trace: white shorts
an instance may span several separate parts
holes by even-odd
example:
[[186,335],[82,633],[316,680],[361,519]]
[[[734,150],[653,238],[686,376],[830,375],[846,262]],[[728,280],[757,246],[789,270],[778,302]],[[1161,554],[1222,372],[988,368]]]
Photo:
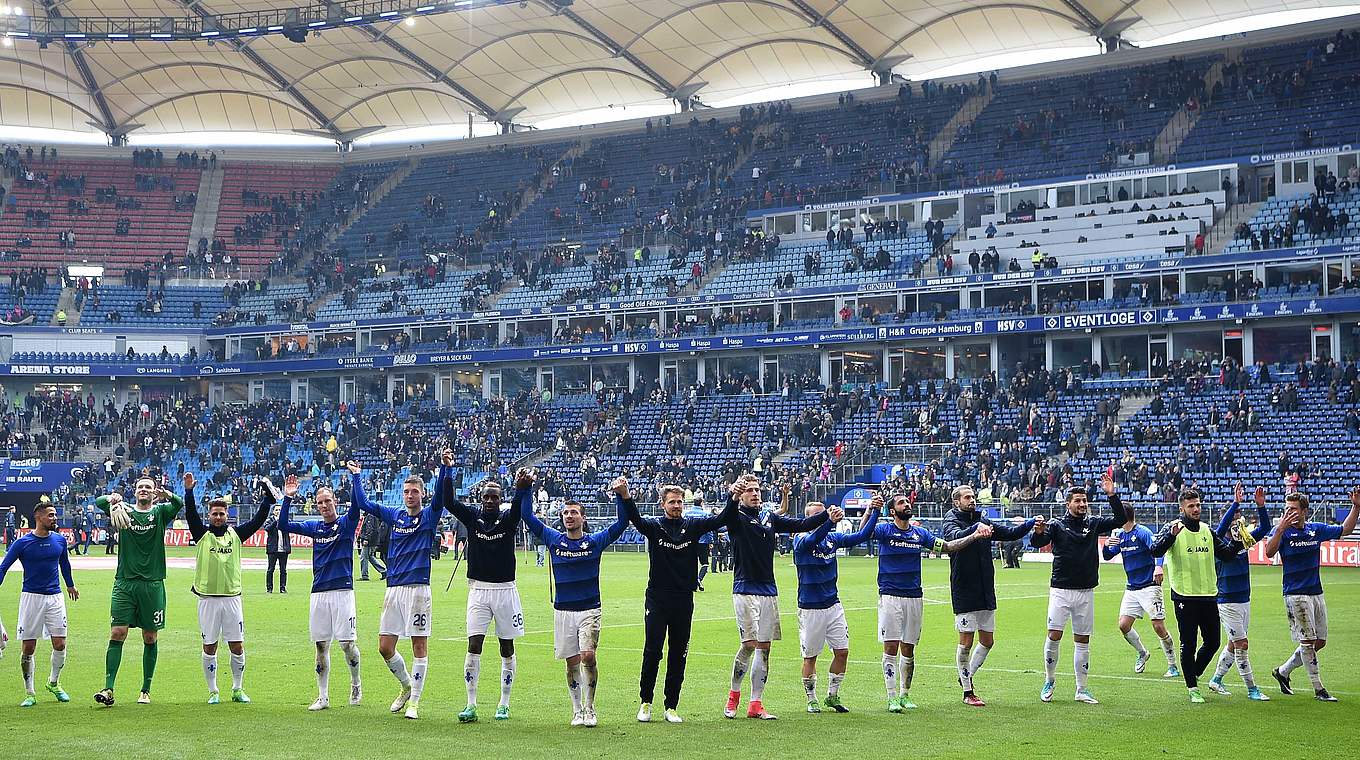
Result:
[[781,640],[781,630],[777,597],[745,594],[734,594],[733,598],[740,641],[771,642]]
[[1146,615],[1149,620],[1165,620],[1162,585],[1153,584],[1144,588],[1136,590],[1125,590],[1120,605],[1120,616],[1141,619]]
[[995,632],[995,610],[978,610],[955,614],[955,627],[957,632]]
[[554,650],[556,659],[563,660],[577,656],[585,652],[592,652],[597,649],[601,630],[602,613],[600,607],[589,610],[577,611],[554,610]]
[[198,598],[198,617],[203,644],[217,644],[221,639],[231,643],[244,641],[244,623],[241,596],[207,596]]
[[426,584],[405,586],[387,587],[379,627],[380,635],[394,636],[410,638],[429,636],[432,628],[432,604],[431,587]]
[[312,642],[345,641],[354,641],[356,637],[356,612],[354,592],[350,589],[337,589],[323,592],[315,592],[310,595],[310,633]]
[[466,631],[468,636],[485,635],[494,619],[497,638],[511,640],[524,636],[524,621],[519,594],[514,583],[486,583],[478,581],[470,581],[466,612]]
[[1247,639],[1250,620],[1250,602],[1244,603],[1220,603],[1218,607],[1221,623],[1227,634],[1227,641],[1232,642]]
[[918,643],[922,626],[923,610],[923,597],[911,598],[880,594],[878,604],[879,642],[896,641],[913,645]]
[[1296,642],[1307,640],[1326,640],[1328,635],[1328,619],[1325,598],[1320,595],[1285,595],[1284,600],[1289,619],[1292,639]]
[[1073,635],[1088,636],[1094,632],[1094,589],[1086,589],[1076,590],[1072,589],[1050,588],[1047,622],[1048,630],[1062,631],[1070,619]]
[[817,657],[826,646],[834,650],[847,650],[849,646],[848,626],[842,604],[838,602],[828,608],[820,609],[798,609],[800,647],[804,658]]
[[21,641],[67,636],[67,617],[63,594],[41,594],[21,592],[18,619],[17,639]]

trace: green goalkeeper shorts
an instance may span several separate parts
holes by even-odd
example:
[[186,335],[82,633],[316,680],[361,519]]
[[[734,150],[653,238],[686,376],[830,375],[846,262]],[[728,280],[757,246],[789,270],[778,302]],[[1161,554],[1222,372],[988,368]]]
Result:
[[146,630],[159,630],[164,628],[166,599],[163,581],[128,580],[114,580],[111,599],[111,626],[116,627],[128,627]]

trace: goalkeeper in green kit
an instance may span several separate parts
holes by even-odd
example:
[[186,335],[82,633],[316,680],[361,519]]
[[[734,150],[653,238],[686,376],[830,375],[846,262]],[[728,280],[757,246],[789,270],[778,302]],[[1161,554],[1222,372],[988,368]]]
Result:
[[119,532],[117,570],[111,596],[111,632],[106,657],[106,687],[95,695],[95,702],[105,706],[114,705],[114,687],[122,656],[123,645],[130,627],[141,628],[143,644],[143,679],[138,704],[149,704],[151,684],[157,661],[158,631],[164,627],[166,600],[164,585],[166,570],[164,534],[183,506],[182,499],[162,488],[150,476],[142,476],[135,481],[133,489],[135,504],[129,506],[118,492],[99,497],[95,506],[109,516],[111,527]]

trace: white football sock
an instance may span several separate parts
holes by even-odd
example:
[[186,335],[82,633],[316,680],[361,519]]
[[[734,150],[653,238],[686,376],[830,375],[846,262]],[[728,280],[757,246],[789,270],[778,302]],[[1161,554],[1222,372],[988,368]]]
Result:
[[1280,667],[1279,670],[1281,674],[1287,677],[1297,668],[1303,666],[1303,649],[1301,644]]
[[214,692],[218,691],[216,675],[217,675],[217,655],[202,654],[202,666],[204,678],[209,692]]
[[768,652],[759,648],[755,650],[751,668],[751,700],[756,701],[761,700],[768,678]]
[[233,689],[238,690],[243,688],[243,676],[245,668],[246,658],[244,651],[240,654],[230,654],[230,664],[232,675]]
[[587,665],[584,659],[580,665],[582,676],[583,701],[585,709],[589,711],[594,709],[594,701],[598,676],[598,671],[597,666]]
[[1213,679],[1221,681],[1228,671],[1233,665],[1235,660],[1234,651],[1230,642],[1221,653],[1217,661],[1216,667]]
[[414,657],[411,673],[412,687],[412,698],[418,700],[421,696],[426,679],[426,673],[428,665],[428,657]]
[[361,658],[359,649],[355,641],[341,641],[340,645],[350,671],[352,685],[361,685]]
[[960,684],[964,692],[968,692],[972,691],[972,685],[971,670],[969,666],[970,649],[964,645],[960,644],[956,646],[956,668]]
[[392,658],[385,661],[390,671],[398,681],[402,687],[410,687],[411,683],[403,657],[399,652],[395,652]]
[[886,690],[889,700],[897,699],[898,694],[897,676],[898,664],[898,658],[896,654],[882,654],[882,671]]
[[805,695],[808,700],[813,702],[817,701],[816,690],[816,674],[802,679],[802,683],[805,691]]
[[1254,688],[1255,686],[1253,670],[1248,655],[1248,650],[1244,649],[1234,650],[1234,656],[1239,674],[1247,688]]
[[1088,643],[1074,643],[1074,668],[1076,680],[1076,686],[1078,691],[1086,691],[1089,667],[1090,648]]
[[516,656],[512,655],[509,657],[502,657],[501,686],[501,690],[499,706],[505,707],[509,707],[511,692],[516,671]]
[[730,690],[734,692],[740,692],[745,675],[749,672],[754,650],[749,650],[741,647],[735,657],[733,666]]
[[567,671],[566,679],[573,710],[573,715],[582,712],[583,708],[581,676],[579,665],[574,668],[568,666]]
[[316,652],[316,674],[319,697],[328,699],[329,687],[330,657],[330,642],[320,642]]
[[465,672],[464,679],[466,684],[467,700],[467,705],[476,705],[477,701],[477,693],[480,670],[480,661],[481,655],[468,652],[465,657]]
[[971,680],[983,666],[990,652],[990,648],[979,643],[973,650],[969,666],[970,684],[971,689]]
[[26,692],[30,694],[35,693],[34,682],[34,655],[28,654],[21,654],[21,672],[24,682]]
[[911,688],[914,675],[914,655],[904,655],[902,658],[902,666],[900,673],[902,680],[901,695],[906,696]]
[[1309,644],[1303,644],[1299,646],[1303,653],[1303,660],[1305,668],[1315,691],[1320,691],[1324,688],[1320,678],[1320,671],[1316,651],[1313,645]]
[[1147,655],[1148,651],[1143,645],[1139,634],[1135,629],[1131,628],[1123,634],[1126,640],[1135,650],[1141,656]]
[[829,679],[828,696],[838,696],[840,688],[845,675],[844,673],[837,673],[831,672],[829,675]]
[[1057,666],[1057,660],[1060,654],[1060,641],[1055,641],[1045,637],[1044,650],[1044,662],[1046,677],[1046,681],[1051,683],[1055,681]]
[[1160,643],[1167,661],[1169,667],[1176,667],[1176,653],[1174,641],[1169,632],[1167,636],[1160,638]]
[[66,659],[66,649],[60,650],[53,650],[51,654],[49,683],[58,683],[60,674]]

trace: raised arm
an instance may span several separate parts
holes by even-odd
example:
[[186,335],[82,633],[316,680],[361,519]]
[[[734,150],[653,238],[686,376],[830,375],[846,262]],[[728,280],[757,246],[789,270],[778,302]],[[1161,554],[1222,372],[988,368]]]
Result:
[[1034,518],[1031,518],[1018,525],[1003,525],[996,523],[989,523],[992,528],[992,539],[999,541],[1013,541],[1021,539],[1032,530],[1036,522]]
[[810,544],[815,545],[819,543],[831,533],[834,524],[829,518],[812,531],[799,535],[794,538],[794,546],[800,546],[806,544]]
[[561,539],[560,533],[544,524],[533,512],[532,499],[519,499],[517,491],[516,508],[520,513],[520,517],[524,522],[527,529],[536,537],[547,544],[555,544]]
[[876,495],[862,517],[860,528],[856,531],[848,534],[837,534],[836,543],[838,547],[849,548],[863,543],[871,538],[878,523],[882,508],[882,497]]
[[628,516],[621,502],[616,499],[616,507],[617,511],[616,520],[606,528],[592,534],[591,539],[596,552],[602,551],[606,547],[619,539],[629,523]]
[[828,521],[828,513],[824,511],[816,515],[799,519],[771,513],[769,516],[771,525],[776,532],[791,533],[799,533],[814,530]]
[[1240,510],[1240,503],[1236,499],[1225,511],[1214,531],[1217,536],[1227,536]]
[[737,510],[737,500],[729,498],[726,502],[723,509],[716,514],[694,519],[692,523],[701,534],[717,530],[728,523],[735,515]]
[[1112,536],[1110,541],[1107,541],[1103,547],[1101,553],[1104,560],[1111,560],[1120,554],[1120,542]]
[[1354,532],[1357,522],[1357,516],[1360,515],[1360,486],[1357,486],[1351,490],[1350,496],[1352,503],[1352,507],[1341,526],[1340,536],[1343,537]]
[[1154,537],[1150,550],[1154,557],[1163,557],[1175,542],[1177,536],[1184,527],[1178,518],[1164,525]]
[[194,494],[195,480],[192,472],[187,472],[183,475],[185,515],[192,538],[195,543],[207,532],[206,526],[202,521],[201,517],[197,509],[195,493]]
[[992,534],[990,526],[984,523],[976,523],[969,531],[965,531],[960,537],[947,542],[926,532],[934,539],[939,550],[945,553],[956,553],[979,539],[990,538]]
[[351,474],[351,498],[353,504],[357,504],[359,509],[363,512],[390,524],[396,518],[382,506],[369,501],[364,491],[360,475],[362,471],[357,462],[351,461],[346,464]]
[[[257,509],[250,520],[233,528],[242,542],[247,540],[262,527],[272,512],[272,509],[262,503]],[[281,511],[279,521],[279,529],[286,530],[283,517]]]
[[1029,542],[1033,548],[1040,548],[1049,545],[1052,541],[1051,532],[1053,529],[1042,515],[1034,517],[1034,530]]

